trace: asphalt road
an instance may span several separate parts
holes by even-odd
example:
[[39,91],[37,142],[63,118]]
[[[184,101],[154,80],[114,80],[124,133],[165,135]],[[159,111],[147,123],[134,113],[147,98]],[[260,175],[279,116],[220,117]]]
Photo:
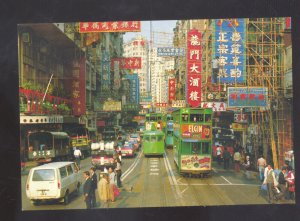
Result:
[[[178,174],[173,159],[173,154],[172,150],[166,150],[165,156],[159,157],[145,157],[141,152],[134,158],[122,158],[123,163],[122,167],[123,173],[122,178],[124,187],[120,189],[121,193],[114,203],[109,203],[108,208],[129,208],[152,207],[200,206],[233,205],[268,204],[266,194],[260,191],[260,181],[255,177],[247,178],[244,172],[236,173],[232,168],[225,170],[213,162],[213,173],[211,177],[204,178],[192,177],[184,177]],[[80,196],[73,196],[68,205],[63,205],[62,203],[50,202],[38,206],[34,206],[30,203],[25,194],[25,188],[27,175],[22,175],[22,206],[23,210],[49,210],[72,209],[85,209],[85,205],[82,195],[82,188],[80,191]],[[81,162],[82,171],[88,170],[91,165],[89,157]],[[293,201],[280,201],[276,203],[296,203]],[[97,198],[98,202],[97,208],[104,208]]]

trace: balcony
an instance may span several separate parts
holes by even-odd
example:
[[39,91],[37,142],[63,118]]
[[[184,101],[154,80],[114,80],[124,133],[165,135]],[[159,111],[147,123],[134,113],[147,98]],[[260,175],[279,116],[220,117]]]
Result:
[[44,94],[34,90],[29,89],[19,88],[20,104],[20,114],[31,115],[71,115],[72,113],[72,101],[68,99],[63,98],[49,95],[46,95],[44,101],[42,101],[44,96]]

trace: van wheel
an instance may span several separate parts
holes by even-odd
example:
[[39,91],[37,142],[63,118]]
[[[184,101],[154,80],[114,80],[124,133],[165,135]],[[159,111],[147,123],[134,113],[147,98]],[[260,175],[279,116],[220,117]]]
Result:
[[68,190],[65,194],[64,199],[64,203],[66,206],[69,202],[69,193]]

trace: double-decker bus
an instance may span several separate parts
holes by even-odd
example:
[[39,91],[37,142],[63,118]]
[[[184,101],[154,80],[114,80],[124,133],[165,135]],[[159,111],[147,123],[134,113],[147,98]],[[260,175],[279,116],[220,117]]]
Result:
[[27,137],[28,143],[28,158],[39,163],[48,163],[52,161],[56,161],[71,160],[73,156],[73,150],[70,144],[70,138],[67,133],[63,132],[36,131],[38,132],[29,132]]
[[180,174],[185,175],[190,175],[195,174],[203,176],[211,174],[212,166],[211,168],[212,158],[212,108],[181,108],[173,112],[174,130],[174,136],[173,134],[174,142],[173,148],[174,154],[174,160]]
[[165,151],[164,137],[164,133],[160,130],[151,130],[149,131],[145,131],[143,135],[143,141],[142,146],[143,152],[145,156],[152,155],[163,155]]
[[148,113],[147,115],[146,113],[145,128],[145,129],[149,131],[149,130],[153,130],[155,129],[162,130],[162,113]]

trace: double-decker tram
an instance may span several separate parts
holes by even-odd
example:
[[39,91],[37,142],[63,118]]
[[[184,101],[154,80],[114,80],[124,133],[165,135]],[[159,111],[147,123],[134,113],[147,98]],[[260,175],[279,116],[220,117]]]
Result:
[[181,108],[173,112],[174,130],[174,136],[173,134],[174,142],[173,148],[174,156],[174,160],[180,174],[185,175],[190,175],[195,174],[203,176],[204,175],[210,175],[212,169],[211,165],[212,161],[212,108]]
[[162,113],[148,113],[147,115],[146,113],[145,128],[147,130],[153,130],[153,128],[160,130],[162,130]]
[[166,120],[165,135],[165,143],[167,148],[169,147],[173,147],[173,142],[174,144],[173,137],[174,130],[173,125],[173,117],[171,116],[167,116]]
[[148,130],[144,132],[143,137],[142,147],[144,155],[146,156],[155,155],[163,155],[165,151],[164,134],[161,130]]
[[71,160],[73,155],[73,151],[70,144],[70,138],[67,133],[63,132],[55,132],[41,131],[36,132],[29,132],[27,139],[28,139],[28,159],[36,161],[39,163],[45,163],[53,161],[66,160]]

